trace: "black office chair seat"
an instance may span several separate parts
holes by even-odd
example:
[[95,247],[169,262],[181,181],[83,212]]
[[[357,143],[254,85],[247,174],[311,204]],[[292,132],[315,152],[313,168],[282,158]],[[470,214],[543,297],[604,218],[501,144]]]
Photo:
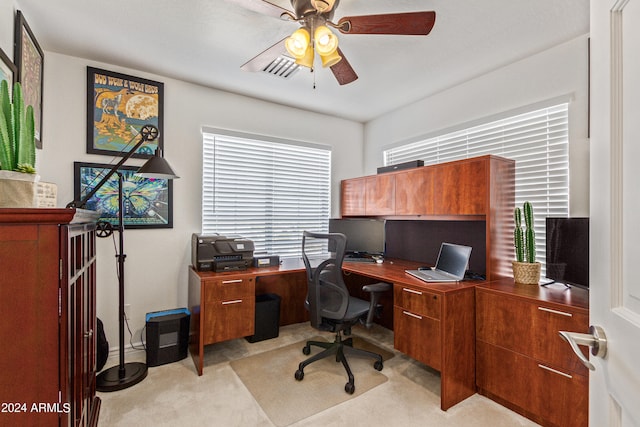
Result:
[[[341,268],[346,244],[346,236],[337,233],[323,234],[304,232],[303,237],[303,258],[306,267],[308,279],[308,293],[305,307],[310,311],[311,325],[318,330],[335,332],[334,342],[320,341],[308,341],[302,350],[305,355],[310,355],[312,345],[325,349],[300,363],[295,375],[296,380],[301,381],[304,377],[304,367],[316,361],[334,355],[336,362],[341,362],[348,376],[348,381],[345,386],[345,391],[352,395],[355,390],[355,380],[345,355],[350,355],[374,358],[374,368],[379,371],[383,369],[382,355],[360,349],[354,348],[352,338],[344,339],[341,334],[350,335],[352,326],[361,323],[368,327],[372,325],[374,316],[381,308],[377,303],[381,293],[391,289],[391,285],[387,283],[378,283],[364,286],[363,290],[371,294],[371,300],[367,301],[350,296],[343,280]],[[328,247],[336,255],[322,262],[318,267],[312,268],[305,250],[305,246],[309,240],[325,239],[328,243]]]

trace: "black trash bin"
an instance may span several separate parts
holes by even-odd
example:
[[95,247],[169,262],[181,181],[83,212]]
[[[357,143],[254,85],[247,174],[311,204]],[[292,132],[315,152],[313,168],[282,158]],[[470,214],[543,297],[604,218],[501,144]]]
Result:
[[278,337],[279,333],[280,305],[281,297],[276,294],[261,294],[256,296],[255,313],[255,330],[254,335],[246,337],[247,341],[252,343]]

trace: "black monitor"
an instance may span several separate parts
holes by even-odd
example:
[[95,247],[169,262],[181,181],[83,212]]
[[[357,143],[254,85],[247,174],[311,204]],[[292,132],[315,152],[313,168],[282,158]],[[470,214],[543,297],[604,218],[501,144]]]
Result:
[[557,282],[589,289],[589,218],[546,217],[546,277]]
[[352,218],[354,219],[329,219],[329,232],[343,233],[347,238],[346,251],[349,253],[362,253],[375,255],[378,254],[384,254],[385,246],[384,227],[385,223],[384,220],[376,219]]

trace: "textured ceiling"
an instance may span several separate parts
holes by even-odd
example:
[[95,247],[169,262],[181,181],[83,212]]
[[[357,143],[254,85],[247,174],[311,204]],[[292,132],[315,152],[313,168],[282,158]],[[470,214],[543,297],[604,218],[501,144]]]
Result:
[[[240,66],[296,29],[298,24],[259,14],[221,0],[16,0],[43,49],[157,74],[299,108],[363,122],[548,48],[588,33],[589,29],[589,2],[585,0],[393,0],[342,0],[334,16],[335,23],[342,16],[429,10],[436,11],[436,22],[430,36],[339,35],[341,49],[359,76],[353,84],[339,86],[330,70],[318,66],[313,74],[304,68],[288,80],[262,73],[240,71]],[[270,0],[275,4],[291,10],[289,0]]]

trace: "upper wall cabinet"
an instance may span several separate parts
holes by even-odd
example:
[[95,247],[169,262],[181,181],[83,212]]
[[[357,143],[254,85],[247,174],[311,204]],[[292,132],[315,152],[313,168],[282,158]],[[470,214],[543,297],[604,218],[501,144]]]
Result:
[[458,220],[485,221],[484,233],[487,280],[511,276],[510,261],[513,257],[512,231],[513,227],[513,211],[515,204],[515,161],[488,155],[462,160],[376,175],[345,180],[341,184],[341,213],[342,217],[374,216],[397,220],[408,219],[431,220]]
[[434,215],[486,215],[488,202],[487,196],[489,163],[487,158],[481,158],[458,162],[444,163],[433,168],[434,181],[433,190]]
[[[376,175],[346,180],[342,181],[342,193],[341,209],[342,216],[360,216],[415,217],[426,219],[435,219],[452,216],[469,216],[482,220],[489,212],[497,193],[513,190],[513,161],[493,156],[484,156],[474,158]],[[511,165],[511,177],[499,175],[505,172],[498,164],[506,163]]]

